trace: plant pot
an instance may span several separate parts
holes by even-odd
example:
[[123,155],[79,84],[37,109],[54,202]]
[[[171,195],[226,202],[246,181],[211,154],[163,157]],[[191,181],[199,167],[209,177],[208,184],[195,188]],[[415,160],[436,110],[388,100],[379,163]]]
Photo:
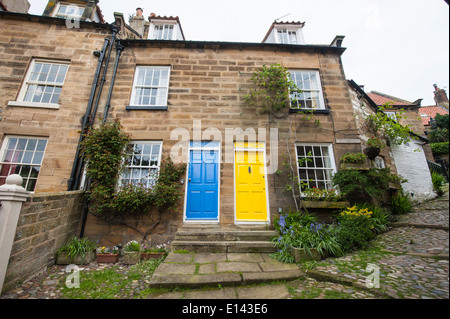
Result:
[[347,163],[341,163],[341,169],[346,169],[363,170],[369,170],[370,168],[368,164],[366,163],[361,164]]
[[118,259],[119,254],[117,253],[115,254],[98,254],[96,255],[97,261],[97,263],[115,263],[119,260]]
[[142,253],[142,259],[145,260],[154,259],[158,259],[162,258],[167,254],[163,253]]
[[364,153],[368,158],[372,160],[376,158],[379,154],[380,152],[380,148],[373,147],[369,147],[364,149]]
[[79,256],[71,257],[67,256],[67,253],[63,252],[59,253],[57,257],[56,264],[59,265],[70,265],[68,264],[84,265],[88,264],[94,260],[95,258],[95,252],[91,251],[93,252],[86,252],[84,256],[78,255]]
[[129,265],[139,263],[141,258],[141,252],[139,251],[134,251],[130,252],[124,251],[123,254],[122,262],[125,264]]
[[303,205],[307,208],[326,209],[338,209],[345,208],[351,205],[350,204],[350,203],[346,201],[338,202],[318,201],[302,201]]
[[313,248],[309,249],[309,250],[302,248],[292,248],[291,251],[292,254],[296,263],[302,262],[305,261],[319,261],[323,258],[322,257],[320,253],[317,249]]

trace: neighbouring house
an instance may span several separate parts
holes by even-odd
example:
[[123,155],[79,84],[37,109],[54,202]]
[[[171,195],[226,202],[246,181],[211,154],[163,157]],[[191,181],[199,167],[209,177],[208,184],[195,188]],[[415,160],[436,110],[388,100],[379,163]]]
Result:
[[423,106],[419,108],[419,113],[421,117],[423,125],[424,125],[428,133],[430,129],[430,121],[435,119],[437,114],[444,115],[449,115],[448,103],[449,104],[448,100],[447,95],[444,89],[439,89],[435,83],[434,85],[434,95],[435,105],[431,106]]
[[[11,173],[19,173],[24,179],[24,186],[35,194],[84,189],[83,160],[79,155],[80,131],[99,123],[100,118],[111,120],[119,119],[125,132],[131,136],[130,151],[118,185],[141,182],[152,185],[163,160],[170,156],[188,165],[182,183],[184,195],[175,211],[164,213],[152,236],[152,243],[161,243],[171,239],[180,227],[187,224],[230,225],[271,225],[276,216],[294,207],[293,193],[285,190],[290,177],[283,163],[290,162],[295,179],[305,187],[327,189],[332,188],[331,177],[339,168],[337,164],[343,154],[361,152],[364,145],[354,115],[354,107],[341,60],[343,36],[336,36],[330,44],[316,45],[306,44],[303,37],[304,22],[273,22],[261,43],[186,40],[179,17],[151,15],[147,19],[140,7],[127,23],[122,13],[115,12],[113,24],[105,22],[98,0],[49,1],[42,16],[0,11],[0,35],[2,39],[0,94],[1,119],[0,124],[0,185]],[[277,63],[288,69],[291,78],[302,91],[284,114],[264,114],[245,102],[245,97],[254,86],[250,78],[257,69]],[[106,245],[123,243],[138,236],[132,229],[108,224],[88,214],[84,235]],[[394,163],[387,156],[384,164],[394,168]],[[296,186],[295,194],[301,197],[303,188]],[[308,165],[299,164],[301,159],[308,159]]]
[[361,134],[361,139],[366,142],[369,137],[363,128],[363,120],[370,114],[380,111],[380,107],[390,105],[384,109],[384,113],[388,115],[393,121],[400,121],[400,124],[409,126],[412,132],[410,141],[402,145],[398,145],[391,143],[385,147],[377,158],[372,161],[372,165],[379,168],[388,167],[394,170],[408,181],[401,185],[406,194],[409,194],[413,202],[420,202],[435,197],[431,180],[431,176],[427,161],[432,155],[428,140],[424,136],[424,128],[418,113],[421,100],[411,102],[386,94],[374,91],[366,93],[363,88],[354,81],[350,80],[349,85],[353,103],[353,107],[357,121]]

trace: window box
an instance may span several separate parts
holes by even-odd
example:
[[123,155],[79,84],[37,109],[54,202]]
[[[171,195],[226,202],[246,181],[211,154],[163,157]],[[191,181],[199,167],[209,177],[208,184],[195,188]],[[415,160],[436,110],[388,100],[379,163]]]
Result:
[[369,170],[370,168],[368,164],[368,163],[359,164],[347,163],[341,163],[341,169],[346,169],[363,170]]
[[95,252],[93,251],[91,252],[86,252],[84,256],[78,255],[72,258],[67,256],[67,252],[61,252],[57,257],[56,264],[59,265],[67,265],[71,264],[82,265],[86,265],[90,263],[95,260],[96,256]]
[[119,254],[120,253],[117,253],[113,254],[97,254],[96,257],[97,263],[114,263],[118,262]]
[[303,204],[305,208],[318,209],[340,209],[345,208],[350,206],[350,203],[346,201],[338,202],[318,201],[302,201],[301,203]]

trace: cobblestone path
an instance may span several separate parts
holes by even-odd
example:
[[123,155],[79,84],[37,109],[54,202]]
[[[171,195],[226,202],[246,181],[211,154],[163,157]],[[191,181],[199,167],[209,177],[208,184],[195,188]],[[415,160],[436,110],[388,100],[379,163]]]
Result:
[[[449,299],[449,197],[447,191],[444,196],[415,206],[411,213],[400,216],[389,231],[380,235],[373,241],[368,249],[355,252],[340,258],[331,258],[318,262],[302,264],[305,276],[295,281],[275,284],[268,284],[246,287],[228,287],[220,289],[194,289],[183,291],[142,294],[147,287],[150,279],[149,275],[141,281],[134,281],[114,298],[185,299],[234,299],[238,298],[255,299],[376,299],[390,298],[427,299]],[[63,298],[61,286],[67,276],[63,266],[54,266],[49,268],[42,274],[0,296],[0,299],[56,299]],[[372,272],[367,269],[369,265],[379,270],[379,288],[367,288],[367,279]],[[108,265],[97,265],[95,262],[83,268],[86,272],[113,267]],[[129,270],[128,266],[120,264],[114,269],[126,275]]]
[[[310,266],[310,271],[305,272],[314,279],[340,281],[376,294],[390,298],[434,299],[449,298],[449,195],[447,191],[444,196],[421,204],[414,207],[411,213],[400,216],[398,222],[393,223],[394,228],[378,236],[367,250],[355,252],[340,258],[330,258]],[[366,271],[369,264],[379,268],[380,280],[380,288],[366,289],[366,279],[371,272]]]

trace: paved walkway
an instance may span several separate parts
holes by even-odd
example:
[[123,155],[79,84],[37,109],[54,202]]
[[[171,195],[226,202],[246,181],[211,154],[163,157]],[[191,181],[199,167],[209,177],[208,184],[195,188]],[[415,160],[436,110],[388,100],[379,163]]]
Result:
[[[198,253],[180,254],[170,253],[164,263],[160,265],[154,274],[144,282],[135,284],[134,291],[144,290],[151,286],[172,287],[176,280],[181,286],[190,284],[199,287],[206,282],[209,288],[166,290],[146,295],[148,299],[293,299],[339,299],[343,298],[354,299],[406,298],[417,299],[449,299],[449,198],[447,192],[444,196],[414,207],[413,212],[399,217],[393,228],[375,239],[368,249],[355,252],[340,258],[329,258],[320,262],[305,263],[300,266],[281,263],[271,258],[266,254],[254,254],[222,253],[214,254]],[[61,292],[57,285],[58,280],[65,280],[66,275],[61,267],[54,266],[49,270],[3,295],[0,299],[33,298],[57,299],[62,297]],[[367,288],[366,281],[371,272],[367,269],[368,264],[379,270],[379,288]],[[94,270],[100,267],[94,263],[85,268]],[[128,268],[119,264],[119,270],[126,272]],[[280,280],[285,282],[272,283],[272,280]]]
[[287,264],[270,257],[268,253],[191,253],[183,254],[170,252],[163,264],[157,268],[150,281],[150,287],[159,288],[189,287],[191,288],[235,286],[242,285],[280,280],[293,280],[304,275],[296,264]]

